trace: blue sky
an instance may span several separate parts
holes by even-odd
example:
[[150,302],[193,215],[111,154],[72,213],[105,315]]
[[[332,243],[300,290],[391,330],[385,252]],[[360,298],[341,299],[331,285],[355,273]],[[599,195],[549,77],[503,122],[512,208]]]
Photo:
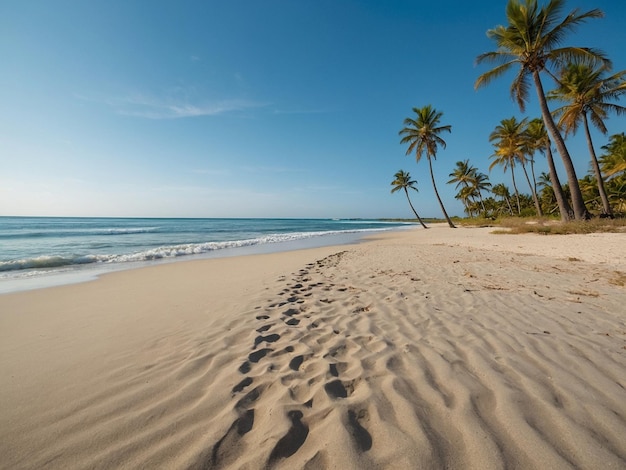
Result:
[[[394,173],[402,168],[418,181],[419,192],[411,196],[420,216],[440,216],[424,158],[417,166],[414,156],[406,156],[397,136],[412,108],[430,104],[444,113],[442,123],[453,126],[433,165],[439,189],[450,215],[463,215],[452,185],[445,184],[456,161],[466,159],[487,174],[492,148],[487,137],[502,118],[523,117],[508,95],[508,76],[477,92],[472,88],[476,77],[487,69],[473,65],[477,55],[495,48],[484,32],[505,20],[505,0],[427,2],[423,1],[290,0],[162,1],[5,0],[0,4],[0,215],[187,217],[408,217],[412,215],[403,195],[389,193]],[[626,3],[622,0],[570,0],[565,10],[601,8],[607,17],[586,23],[569,39],[569,44],[602,48],[613,61],[615,70],[626,69]],[[588,171],[588,153],[582,135],[567,141],[580,177]],[[612,116],[607,123],[610,134],[625,131],[625,119]],[[495,168],[489,175],[492,182],[510,184],[510,176]],[[539,117],[534,93],[525,115]],[[538,156],[537,172],[546,171],[544,159]],[[598,149],[608,139],[594,134]]]

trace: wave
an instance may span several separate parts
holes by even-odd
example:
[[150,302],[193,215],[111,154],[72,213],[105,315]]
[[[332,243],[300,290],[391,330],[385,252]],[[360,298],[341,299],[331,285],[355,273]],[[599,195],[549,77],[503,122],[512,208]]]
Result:
[[89,254],[66,256],[53,255],[0,262],[0,271],[5,273],[15,271],[50,269],[79,265],[99,263],[119,263],[151,261],[194,255],[199,255],[225,249],[302,240],[316,237],[363,232],[385,231],[390,229],[384,228],[370,228],[368,229],[287,233],[277,234],[270,234],[254,238],[239,240],[183,244],[164,246],[137,252],[121,254]]
[[34,238],[57,237],[61,237],[65,238],[70,237],[93,236],[102,236],[125,235],[137,234],[154,233],[159,231],[161,227],[147,227],[125,228],[113,228],[95,228],[74,230],[70,229],[61,229],[39,230],[28,232],[23,232],[19,231],[0,234],[0,239],[23,239]]

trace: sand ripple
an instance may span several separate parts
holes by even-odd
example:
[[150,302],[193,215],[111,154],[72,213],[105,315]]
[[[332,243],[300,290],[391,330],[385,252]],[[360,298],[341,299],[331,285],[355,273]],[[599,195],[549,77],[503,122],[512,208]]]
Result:
[[141,350],[115,356],[117,367],[80,389],[91,392],[48,410],[35,422],[14,425],[38,445],[26,453],[27,443],[6,451],[4,468],[107,468],[280,469],[361,468],[366,469],[513,468],[550,469],[626,467],[626,301],[625,288],[612,282],[615,272],[592,263],[442,244],[419,248],[412,244],[373,242],[337,252],[278,279],[250,298],[246,309],[204,328],[155,339]]

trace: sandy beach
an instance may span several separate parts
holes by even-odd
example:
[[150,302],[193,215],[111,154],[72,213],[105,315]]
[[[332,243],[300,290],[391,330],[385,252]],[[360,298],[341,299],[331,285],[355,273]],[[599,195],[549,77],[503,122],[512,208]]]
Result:
[[504,469],[625,469],[626,460],[626,234],[566,235],[494,235],[491,228],[457,228],[435,225],[431,229],[402,231],[376,236],[358,244],[290,252],[175,263],[109,274],[96,281],[0,296],[0,469],[213,469]]

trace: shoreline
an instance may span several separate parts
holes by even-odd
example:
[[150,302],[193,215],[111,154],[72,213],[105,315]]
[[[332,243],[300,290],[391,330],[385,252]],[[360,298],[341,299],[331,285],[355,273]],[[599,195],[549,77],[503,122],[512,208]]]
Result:
[[[27,271],[23,273],[18,271],[1,273],[6,277],[0,277],[0,295],[19,292],[93,281],[104,275],[116,272],[179,262],[274,253],[289,251],[295,251],[326,246],[337,246],[356,243],[377,231],[371,231],[338,233],[286,241],[256,244],[245,246],[224,248],[199,254],[191,254],[150,260],[114,263],[94,263],[70,265],[32,274]],[[388,231],[403,230],[408,230],[404,227],[398,227]]]
[[528,235],[489,235],[490,229],[434,227],[377,234],[353,244],[277,253],[178,262],[110,273],[90,282],[0,295],[0,399],[5,405],[0,413],[0,468],[166,467],[171,468],[416,468],[496,468],[506,466],[530,468],[621,467],[626,463],[626,320],[624,313],[626,266],[622,234],[544,236]]

